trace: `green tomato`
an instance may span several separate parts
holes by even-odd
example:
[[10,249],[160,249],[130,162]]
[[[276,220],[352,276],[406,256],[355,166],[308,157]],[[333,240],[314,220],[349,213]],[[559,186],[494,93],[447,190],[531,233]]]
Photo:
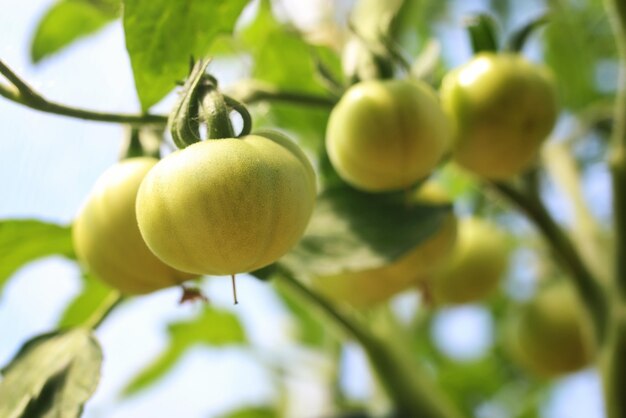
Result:
[[[451,211],[444,219],[437,232],[433,234],[397,260],[388,265],[373,269],[348,272],[331,276],[319,277],[312,281],[313,287],[329,298],[352,306],[359,309],[369,308],[386,301],[393,296],[401,292],[416,286],[443,266],[452,252],[457,236],[457,219]],[[422,204],[441,205],[450,203],[449,197],[434,183],[428,182],[418,190],[413,203]]]
[[136,195],[142,181],[147,173],[159,160],[145,157],[125,160],[108,169],[98,180],[85,203],[80,210],[73,224],[73,243],[78,260],[93,274],[108,284],[126,294],[139,294],[146,293],[181,283],[186,280],[191,279],[194,275],[178,271],[159,260],[148,248],[142,238],[137,223],[135,209]]
[[137,209],[139,228],[150,249],[165,262],[179,269],[199,274],[227,275],[256,270],[275,261],[295,245],[302,235],[309,220],[316,200],[316,183],[314,171],[303,152],[290,140],[277,133],[264,132],[237,138],[201,141],[169,155],[159,162],[147,175],[140,188],[137,199]]
[[467,218],[460,222],[458,240],[450,260],[433,276],[431,283],[434,300],[438,303],[457,304],[473,302],[485,298],[497,288],[508,267],[509,249],[507,236],[493,224],[479,218]]
[[354,187],[373,192],[396,190],[406,188],[430,174],[448,148],[450,136],[449,123],[440,106],[437,97],[429,86],[422,82],[405,80],[370,80],[353,85],[344,95],[331,113],[327,126],[326,147],[330,161],[340,176]]
[[511,178],[526,169],[533,161],[541,145],[554,127],[558,112],[555,83],[547,68],[535,65],[516,54],[506,54],[480,53],[468,63],[446,75],[442,83],[441,98],[444,109],[454,123],[453,158],[459,165],[485,178],[500,180]]
[[580,306],[573,288],[566,282],[561,281],[544,288],[529,302],[520,308],[506,323],[506,343],[513,358],[523,367],[539,376],[549,378],[579,370],[589,365],[593,358],[593,340],[590,326]]

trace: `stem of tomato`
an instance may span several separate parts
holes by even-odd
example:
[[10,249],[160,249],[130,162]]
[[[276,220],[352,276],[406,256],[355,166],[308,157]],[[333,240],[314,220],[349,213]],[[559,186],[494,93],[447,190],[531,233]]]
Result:
[[609,334],[609,338],[603,352],[602,372],[604,380],[606,409],[608,418],[620,418],[626,416],[626,397],[623,396],[626,385],[626,3],[620,0],[604,0],[605,9],[613,30],[619,58],[619,76],[617,90],[617,95],[614,106],[614,125],[609,157],[609,164],[612,176],[613,196],[613,207],[615,242],[614,264],[611,298]]
[[235,274],[231,274],[231,279],[233,295],[234,304],[237,305],[238,303],[237,293],[236,286],[236,276]]
[[320,295],[313,291],[296,279],[289,272],[281,271],[275,278],[279,285],[283,285],[304,303],[310,306],[313,311],[318,311],[340,327],[351,337],[358,341],[366,353],[373,368],[386,392],[393,402],[395,409],[395,416],[403,417],[458,418],[462,416],[445,396],[433,383],[430,378],[416,361],[415,355],[404,350],[407,348],[395,341],[376,336],[360,322],[338,310],[333,304]]
[[202,100],[201,109],[201,113],[207,124],[207,139],[215,139],[234,138],[235,136],[230,117],[230,112],[226,104],[224,97],[215,85],[207,93]]

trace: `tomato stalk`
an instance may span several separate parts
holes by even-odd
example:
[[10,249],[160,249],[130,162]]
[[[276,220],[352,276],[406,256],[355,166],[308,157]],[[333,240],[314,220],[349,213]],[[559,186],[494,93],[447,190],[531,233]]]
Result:
[[426,373],[415,361],[415,356],[411,355],[398,341],[389,341],[374,334],[353,318],[337,310],[333,304],[304,285],[289,272],[281,270],[275,279],[302,299],[301,301],[328,318],[337,325],[351,337],[357,340],[363,348],[368,358],[383,387],[394,404],[395,416],[408,417],[451,418],[458,418],[462,416],[430,380]]
[[626,4],[619,0],[605,0],[605,8],[613,29],[619,60],[619,76],[616,101],[614,107],[614,124],[609,160],[612,177],[614,226],[616,244],[615,253],[615,264],[611,283],[613,290],[612,295],[611,318],[609,339],[605,348],[602,373],[604,378],[606,409],[609,418],[620,418],[626,416],[626,398],[622,395],[626,385]]

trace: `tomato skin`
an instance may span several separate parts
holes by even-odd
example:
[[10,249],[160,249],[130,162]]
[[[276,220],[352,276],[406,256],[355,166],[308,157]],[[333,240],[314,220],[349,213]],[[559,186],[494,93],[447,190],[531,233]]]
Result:
[[536,375],[549,378],[577,371],[589,365],[593,359],[593,345],[592,330],[583,312],[572,287],[567,282],[557,282],[541,289],[535,297],[520,308],[508,320],[506,329],[508,348],[513,358],[521,365]]
[[473,302],[483,299],[495,291],[507,270],[510,251],[507,236],[493,224],[480,218],[464,218],[459,225],[459,236],[453,252],[445,266],[438,270],[432,279],[431,283],[434,300],[438,303],[447,304],[459,304]]
[[558,114],[557,96],[554,78],[548,69],[531,63],[518,54],[496,54],[484,52],[475,56],[471,61],[447,74],[442,83],[441,92],[442,105],[454,124],[453,158],[460,165],[470,171],[483,177],[496,180],[508,179],[522,172],[532,163],[540,147],[553,128]]
[[287,138],[277,133],[264,132],[259,134],[235,138],[202,141],[175,152],[161,160],[147,175],[140,188],[137,199],[138,225],[147,244],[156,255],[167,263],[182,270],[209,275],[227,275],[252,271],[272,263],[294,246],[303,234],[312,213],[316,196],[315,173],[303,152]]
[[77,258],[89,271],[108,284],[126,294],[143,294],[181,283],[194,277],[190,274],[181,272],[165,264],[154,255],[145,244],[138,228],[135,211],[135,199],[141,182],[150,169],[159,161],[155,158],[139,157],[125,160],[113,166],[103,173],[94,186],[89,196],[77,215],[72,227],[73,241]]
[[422,82],[406,80],[370,80],[355,84],[346,92],[332,111],[327,125],[326,146],[330,161],[340,176],[354,187],[367,191],[380,192],[407,188],[428,175],[436,166],[449,146],[450,136],[449,123],[439,104],[438,98],[429,86]]

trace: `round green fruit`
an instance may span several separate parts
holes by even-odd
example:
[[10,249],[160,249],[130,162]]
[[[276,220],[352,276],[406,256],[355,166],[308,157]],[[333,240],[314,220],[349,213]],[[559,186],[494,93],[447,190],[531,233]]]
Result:
[[147,173],[159,160],[145,157],[125,160],[108,169],[97,181],[88,198],[80,210],[73,224],[73,243],[78,260],[92,273],[106,283],[126,294],[139,294],[146,293],[181,283],[195,276],[178,271],[159,260],[148,248],[142,238],[137,223],[135,209],[136,195],[142,181]]
[[498,286],[508,267],[509,253],[509,246],[507,236],[492,223],[478,218],[466,218],[461,221],[459,227],[459,236],[452,255],[446,264],[432,277],[431,284],[434,300],[439,303],[458,304],[473,302],[483,299],[493,292]]
[[453,158],[459,165],[485,178],[500,180],[510,178],[525,170],[533,161],[541,145],[554,127],[558,112],[555,83],[548,69],[531,63],[518,54],[506,54],[480,53],[468,63],[450,72],[442,81],[441,96],[443,108],[454,123]]
[[[394,262],[382,267],[360,271],[348,272],[331,276],[319,277],[313,280],[312,286],[330,299],[345,303],[359,309],[369,308],[385,301],[399,293],[417,285],[431,275],[446,262],[454,247],[457,235],[457,219],[451,210],[443,220],[438,230],[428,238]],[[435,205],[450,204],[449,197],[434,184],[429,182],[420,188],[412,203],[423,205]]]
[[537,295],[510,318],[506,330],[506,341],[513,357],[522,366],[539,376],[549,378],[576,371],[589,365],[593,357],[593,346],[591,330],[582,310],[572,287],[566,282],[558,282],[540,290]]
[[316,200],[316,181],[313,169],[303,152],[291,141],[278,133],[265,132],[243,137],[201,141],[169,155],[160,161],[147,175],[140,188],[137,199],[137,216],[141,233],[151,250],[165,262],[179,269],[199,274],[216,275],[228,275],[256,270],[275,261],[295,245],[302,235],[309,221]]
[[450,135],[449,122],[443,112],[436,96],[430,87],[422,82],[406,80],[370,80],[355,84],[347,91],[332,111],[328,123],[326,137],[326,147],[330,161],[340,176],[354,187],[367,191],[378,192],[407,188],[430,173],[438,163],[449,146]]

